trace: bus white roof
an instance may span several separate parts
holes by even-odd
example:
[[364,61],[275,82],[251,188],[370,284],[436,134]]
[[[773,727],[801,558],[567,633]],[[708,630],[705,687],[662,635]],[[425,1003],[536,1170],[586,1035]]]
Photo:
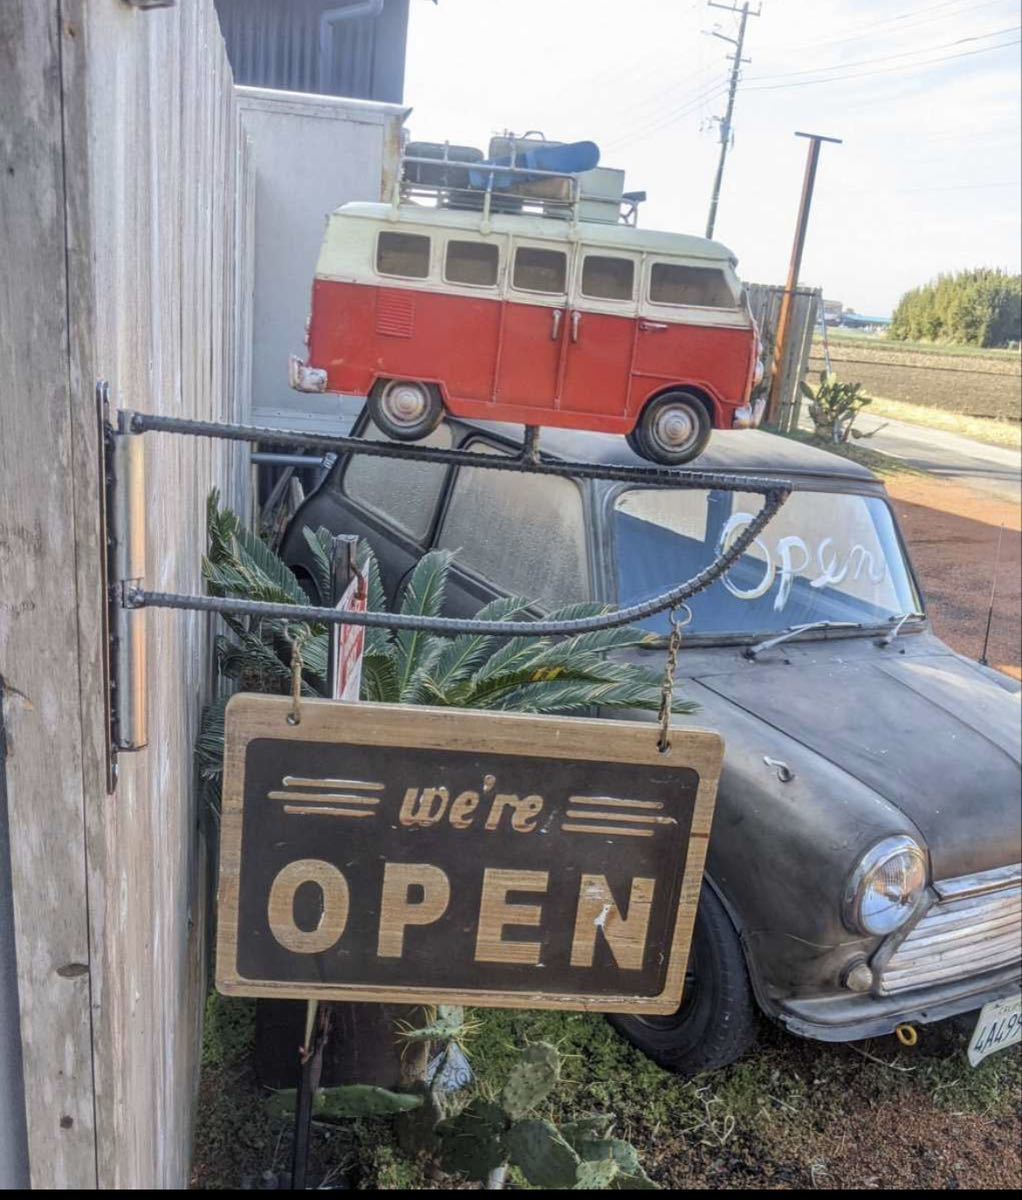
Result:
[[[738,261],[732,251],[721,243],[696,236],[645,229],[629,225],[581,221],[577,225],[577,240],[583,243],[639,252],[648,252],[734,264]],[[567,240],[571,226],[567,220],[533,215],[491,213],[490,230],[496,234],[510,234],[531,239],[546,239],[562,243]],[[403,203],[396,210],[398,225],[417,224],[433,228],[463,230],[481,234],[482,214],[476,211],[419,206]],[[348,202],[334,211],[334,216],[366,219],[394,224],[395,209],[391,204],[377,202]]]

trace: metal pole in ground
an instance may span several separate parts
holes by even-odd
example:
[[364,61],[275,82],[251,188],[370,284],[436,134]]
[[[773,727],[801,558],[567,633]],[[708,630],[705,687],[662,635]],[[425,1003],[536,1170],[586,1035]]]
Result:
[[826,141],[840,144],[842,139],[796,131],[796,136],[808,138],[810,142],[792,253],[786,285],[782,300],[774,346],[774,358],[766,419],[769,424],[776,425],[780,412],[782,401],[783,366],[785,361],[791,317],[791,311],[800,271],[821,143]]

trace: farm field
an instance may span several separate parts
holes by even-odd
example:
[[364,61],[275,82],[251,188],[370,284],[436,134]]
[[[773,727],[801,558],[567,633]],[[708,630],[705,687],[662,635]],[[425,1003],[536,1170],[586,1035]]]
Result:
[[[877,338],[854,337],[828,332],[833,371],[841,380],[861,382],[868,394],[888,400],[932,408],[965,416],[1017,423],[1022,419],[1022,375],[1019,352],[1003,350],[980,350],[970,347],[951,347],[892,342]],[[819,334],[813,340],[809,363],[809,381],[825,369],[824,346]]]

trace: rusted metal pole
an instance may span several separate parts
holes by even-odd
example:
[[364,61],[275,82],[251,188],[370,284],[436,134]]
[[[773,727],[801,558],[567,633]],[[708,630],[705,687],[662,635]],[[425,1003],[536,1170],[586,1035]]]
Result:
[[768,424],[776,425],[780,412],[782,399],[781,386],[790,325],[791,311],[800,271],[821,143],[825,141],[841,144],[842,139],[796,131],[796,136],[808,138],[810,142],[792,253],[786,285],[782,300],[774,346],[771,383],[766,418]]

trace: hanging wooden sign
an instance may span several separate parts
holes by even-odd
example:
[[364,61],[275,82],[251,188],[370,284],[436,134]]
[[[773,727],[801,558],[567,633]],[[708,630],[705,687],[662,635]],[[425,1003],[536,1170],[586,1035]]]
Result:
[[299,724],[288,724],[292,701],[284,697],[239,695],[228,704],[220,861],[217,984],[223,994],[410,1003],[447,1003],[667,1014],[679,1006],[724,747],[715,733],[674,729],[669,754],[659,753],[653,724],[416,707],[302,700]]

